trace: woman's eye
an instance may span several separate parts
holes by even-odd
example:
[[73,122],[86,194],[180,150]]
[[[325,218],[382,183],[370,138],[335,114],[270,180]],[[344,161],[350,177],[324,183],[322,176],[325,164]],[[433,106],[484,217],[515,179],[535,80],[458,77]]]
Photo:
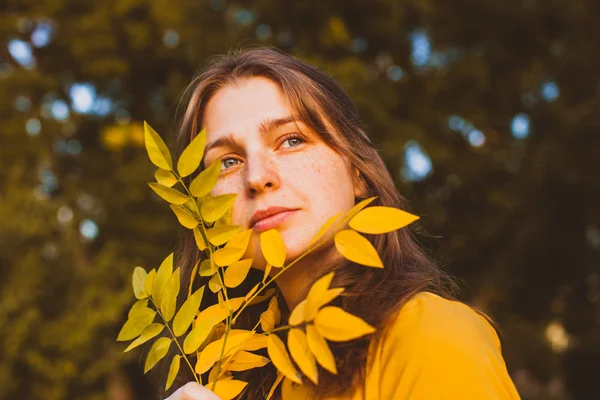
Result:
[[[285,139],[282,145],[282,147],[294,147],[299,145],[303,143],[304,141],[302,138],[298,137],[290,137],[286,139]],[[290,146],[285,146],[286,143],[290,144],[288,145]]]
[[229,168],[235,165],[239,162],[239,160],[235,158],[226,158],[221,161],[221,170],[224,170]]

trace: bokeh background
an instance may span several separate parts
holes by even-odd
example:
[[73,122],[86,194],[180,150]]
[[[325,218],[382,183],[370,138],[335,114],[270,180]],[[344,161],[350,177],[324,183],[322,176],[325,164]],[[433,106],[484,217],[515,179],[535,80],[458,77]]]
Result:
[[177,242],[178,226],[168,207],[147,188],[154,172],[143,147],[142,121],[146,120],[172,144],[177,123],[177,101],[188,82],[209,57],[240,46],[272,45],[310,62],[334,75],[355,101],[400,190],[410,199],[426,233],[420,241],[440,258],[443,268],[460,278],[463,299],[489,312],[500,326],[507,365],[524,399],[600,399],[600,77],[600,3],[596,0],[319,0],[262,0],[254,1],[208,0],[4,0],[0,6],[0,399],[153,399],[140,367],[141,352],[122,353],[126,345],[115,340],[134,297],[129,285],[134,266],[155,267]]

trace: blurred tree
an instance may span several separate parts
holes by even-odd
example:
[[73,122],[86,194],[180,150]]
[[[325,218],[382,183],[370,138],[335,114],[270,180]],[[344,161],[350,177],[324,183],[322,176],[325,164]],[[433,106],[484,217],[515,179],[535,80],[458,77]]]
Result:
[[133,298],[128,284],[134,265],[154,266],[176,245],[176,225],[169,210],[144,186],[154,173],[142,147],[140,121],[147,120],[163,135],[175,128],[175,105],[183,88],[209,56],[246,44],[274,45],[297,55],[335,75],[356,102],[401,191],[410,197],[425,229],[441,238],[422,236],[422,244],[445,256],[446,268],[466,282],[464,297],[491,313],[500,322],[507,362],[525,396],[543,398],[562,380],[577,399],[593,398],[596,384],[588,369],[599,362],[589,358],[600,351],[600,185],[597,177],[600,155],[599,81],[600,57],[595,50],[600,34],[595,28],[600,12],[600,3],[590,0],[574,2],[521,0],[453,1],[272,1],[113,0],[98,2],[8,0],[0,5],[1,52],[0,131],[0,330],[0,398],[84,399],[150,397],[141,386],[119,391],[115,370],[131,371],[140,354],[120,354],[124,346],[114,340]]

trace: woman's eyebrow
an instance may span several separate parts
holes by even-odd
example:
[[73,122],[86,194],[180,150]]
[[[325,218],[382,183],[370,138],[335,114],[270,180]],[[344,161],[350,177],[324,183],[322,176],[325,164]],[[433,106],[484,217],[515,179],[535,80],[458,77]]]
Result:
[[[293,122],[303,123],[303,120],[299,116],[295,115],[290,116],[281,118],[270,118],[266,119],[260,123],[259,128],[261,133],[263,134],[269,131],[277,128],[286,124]],[[233,132],[229,132],[209,143],[205,147],[205,153],[211,149],[217,147],[229,145],[234,146],[239,145],[239,143],[234,136]]]

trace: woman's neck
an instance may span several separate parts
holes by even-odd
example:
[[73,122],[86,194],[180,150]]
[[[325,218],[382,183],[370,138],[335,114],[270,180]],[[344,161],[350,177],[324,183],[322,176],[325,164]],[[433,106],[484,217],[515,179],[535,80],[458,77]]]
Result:
[[[336,260],[341,257],[333,245],[324,249],[307,255],[300,260],[278,277],[275,281],[286,302],[290,312],[302,301],[305,299],[312,285],[318,278],[327,273],[330,266],[334,265]],[[273,268],[270,275],[278,274],[279,269]]]

